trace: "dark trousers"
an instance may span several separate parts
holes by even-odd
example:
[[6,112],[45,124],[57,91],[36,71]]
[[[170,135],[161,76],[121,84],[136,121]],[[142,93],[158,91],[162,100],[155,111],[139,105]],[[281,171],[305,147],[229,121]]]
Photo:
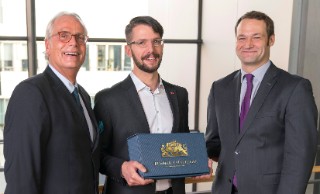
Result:
[[156,191],[155,194],[173,194],[173,191],[171,186],[169,189],[162,191]]

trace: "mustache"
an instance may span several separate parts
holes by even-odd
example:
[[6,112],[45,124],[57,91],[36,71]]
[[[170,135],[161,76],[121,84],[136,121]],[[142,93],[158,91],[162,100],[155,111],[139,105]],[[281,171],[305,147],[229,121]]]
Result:
[[143,60],[147,59],[148,58],[152,55],[156,58],[160,58],[160,54],[154,53],[150,53],[146,55],[141,58]]

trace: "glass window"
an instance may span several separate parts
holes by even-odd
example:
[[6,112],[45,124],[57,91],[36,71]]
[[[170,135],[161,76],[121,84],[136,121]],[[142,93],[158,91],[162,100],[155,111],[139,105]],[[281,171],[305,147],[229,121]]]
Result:
[[4,23],[3,22],[3,11],[2,4],[2,0],[0,0],[0,24]]
[[90,69],[89,60],[89,47],[87,44],[86,49],[86,55],[84,63],[82,64],[82,68],[86,70],[87,71],[91,70]]
[[102,71],[106,70],[106,46],[104,45],[97,45],[98,52],[97,55],[98,65],[97,69],[98,71]]
[[3,46],[4,47],[3,54],[4,52],[3,59],[3,70],[6,71],[12,71],[13,69],[13,45],[10,43],[4,43]]
[[22,50],[20,57],[21,55],[21,67],[22,71],[27,71],[28,69],[28,64],[27,49],[27,44],[22,44],[21,48]]
[[27,32],[26,23],[26,1],[24,0],[0,0],[0,36],[26,36]]
[[121,65],[121,46],[119,45],[109,45],[108,54],[108,70],[113,71],[120,71],[122,70]]

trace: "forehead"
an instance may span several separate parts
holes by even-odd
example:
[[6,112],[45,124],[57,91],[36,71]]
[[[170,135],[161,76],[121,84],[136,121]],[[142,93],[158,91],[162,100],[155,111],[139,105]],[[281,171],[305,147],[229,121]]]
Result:
[[72,16],[62,16],[58,18],[54,21],[53,30],[54,31],[67,31],[71,32],[84,33],[84,29],[80,22],[75,18]]
[[239,24],[237,28],[237,36],[242,35],[259,34],[267,34],[266,25],[264,21],[263,20],[251,19],[243,19]]
[[160,38],[160,37],[159,33],[154,32],[154,31],[151,26],[146,25],[142,24],[140,24],[136,26],[132,29],[132,38],[146,39],[159,38]]

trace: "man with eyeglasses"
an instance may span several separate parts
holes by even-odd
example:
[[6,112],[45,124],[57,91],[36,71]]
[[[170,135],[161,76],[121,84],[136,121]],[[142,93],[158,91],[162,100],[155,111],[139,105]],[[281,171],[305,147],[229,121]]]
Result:
[[9,102],[5,119],[4,137],[5,177],[7,183],[5,193],[12,194],[98,194],[98,179],[99,157],[97,125],[88,94],[77,82],[76,77],[79,70],[85,59],[86,53],[87,30],[79,16],[74,13],[61,12],[52,19],[47,26],[45,42],[46,49],[45,56],[48,61],[48,65],[44,72],[21,82],[14,90]]
[[186,89],[169,83],[163,80],[157,71],[161,63],[163,52],[163,29],[160,23],[152,17],[146,16],[134,17],[126,27],[125,32],[127,43],[125,49],[128,56],[132,57],[134,66],[132,71],[126,79],[112,87],[101,91],[95,96],[95,106],[94,110],[98,121],[102,131],[100,135],[101,147],[101,163],[100,172],[106,175],[106,181],[104,187],[104,194],[185,194],[185,188],[184,179],[158,180],[144,179],[136,172],[139,170],[145,172],[148,170],[141,164],[136,161],[129,161],[127,142],[127,138],[137,133],[166,133],[189,132],[188,121],[188,94]]

